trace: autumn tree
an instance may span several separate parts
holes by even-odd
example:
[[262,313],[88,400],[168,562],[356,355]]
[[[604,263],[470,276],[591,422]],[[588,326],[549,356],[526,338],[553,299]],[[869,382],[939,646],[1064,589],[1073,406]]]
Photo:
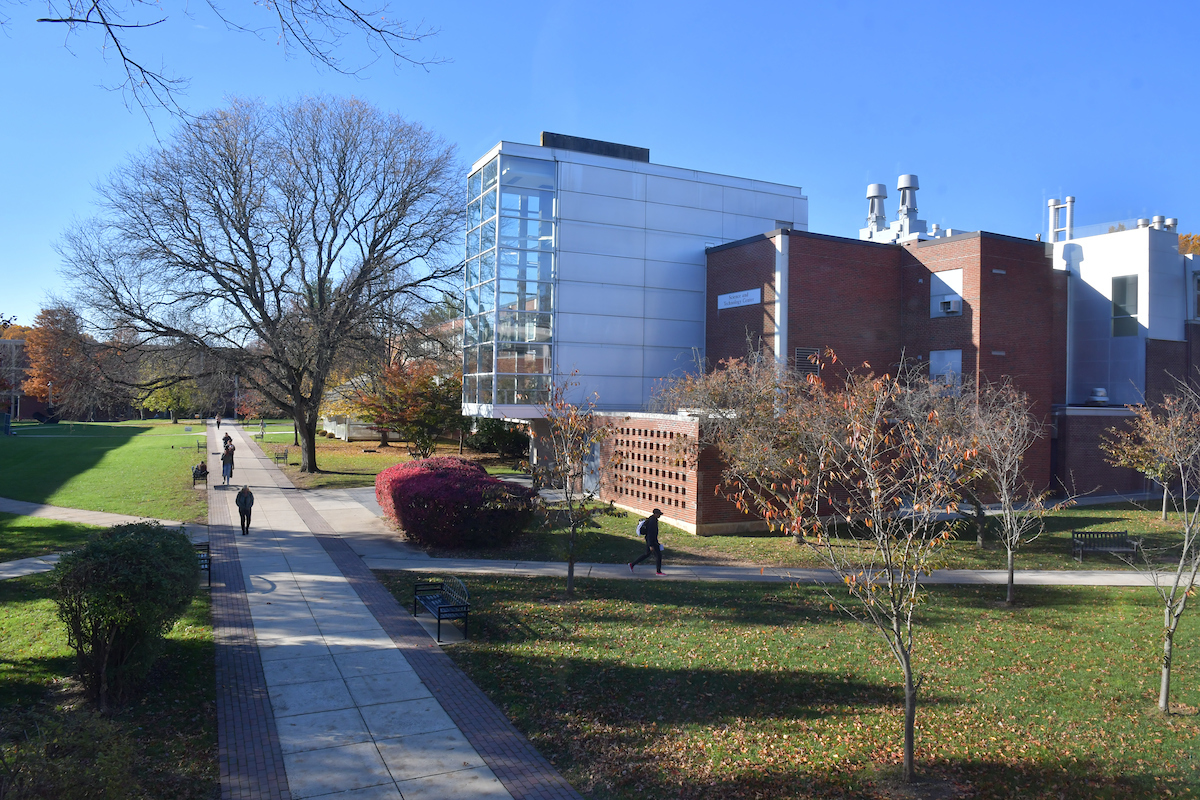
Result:
[[[1197,576],[1200,571],[1200,502],[1188,507],[1188,499],[1194,497],[1200,488],[1200,395],[1189,385],[1178,382],[1173,393],[1165,395],[1160,403],[1133,407],[1134,417],[1127,427],[1110,429],[1102,445],[1113,465],[1131,468],[1157,479],[1177,485],[1184,500],[1183,509],[1179,517],[1179,535],[1170,546],[1158,548],[1142,545],[1142,570],[1148,573],[1163,605],[1164,610],[1159,709],[1163,714],[1170,714],[1169,700],[1174,637],[1188,600],[1197,589]],[[1173,570],[1162,570],[1163,564],[1174,564]]]
[[[723,490],[743,511],[764,518],[772,529],[792,534],[837,575],[846,593],[830,591],[829,596],[842,611],[881,634],[902,673],[905,702],[903,730],[903,780],[913,780],[916,707],[922,681],[913,664],[914,636],[921,597],[920,579],[931,571],[951,535],[944,517],[957,511],[962,482],[970,472],[975,445],[961,431],[956,411],[957,393],[908,369],[891,374],[849,371],[836,383],[787,369],[759,352],[722,363],[715,371],[683,378],[670,390],[676,407],[690,409],[701,417],[699,446],[715,447],[724,462]],[[836,359],[829,353],[824,370],[838,369]]]
[[1196,234],[1179,234],[1179,254],[1191,254],[1200,253],[1200,235]]
[[112,362],[112,349],[102,345],[84,331],[82,318],[72,308],[62,305],[41,310],[34,320],[34,325],[25,338],[24,348],[28,366],[22,388],[26,394],[44,401],[57,412],[67,417],[90,418],[101,408],[124,405],[130,400],[121,387],[106,378],[104,367]]
[[410,445],[410,454],[417,458],[427,458],[433,453],[436,438],[445,431],[461,423],[461,401],[462,391],[461,376],[447,377],[441,375],[437,365],[430,361],[393,362],[383,373],[380,390],[372,394],[362,393],[358,399],[359,412],[378,430],[393,432]]
[[534,437],[542,455],[532,467],[536,486],[552,487],[561,491],[561,501],[544,503],[547,525],[565,524],[568,530],[567,549],[567,596],[573,596],[575,567],[578,543],[582,534],[605,509],[596,503],[602,477],[597,455],[601,444],[611,433],[610,425],[595,413],[595,397],[584,398],[582,402],[572,402],[569,397],[578,384],[573,375],[557,376],[547,403],[540,407],[547,429]]
[[333,370],[354,350],[375,347],[382,335],[412,324],[411,318],[393,316],[400,299],[421,302],[459,273],[454,260],[446,258],[461,230],[460,172],[451,146],[426,129],[354,99],[308,98],[275,107],[245,100],[189,120],[165,145],[135,156],[102,185],[103,215],[71,231],[66,238],[67,274],[97,328],[126,330],[139,348],[172,347],[187,353],[191,379],[217,372],[236,376],[293,419],[299,433],[302,472],[317,472],[315,437],[320,403]]

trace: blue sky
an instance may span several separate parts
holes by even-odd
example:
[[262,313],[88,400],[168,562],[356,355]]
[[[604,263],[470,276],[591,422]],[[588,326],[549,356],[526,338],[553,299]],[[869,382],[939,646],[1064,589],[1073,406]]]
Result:
[[[866,216],[865,186],[874,181],[889,185],[889,213],[896,213],[895,179],[902,172],[921,176],[921,216],[940,225],[1029,237],[1045,229],[1046,198],[1075,195],[1077,225],[1158,214],[1179,217],[1182,231],[1200,231],[1200,193],[1196,192],[1198,105],[1191,94],[1197,71],[1194,44],[1200,3],[773,3],[526,2],[414,2],[393,6],[400,15],[441,29],[415,53],[450,59],[427,70],[379,62],[355,78],[316,68],[303,54],[288,58],[269,31],[260,38],[227,31],[194,3],[191,17],[172,10],[169,24],[127,37],[139,56],[192,80],[183,104],[191,111],[210,109],[234,94],[279,101],[308,93],[353,94],[430,127],[455,144],[467,164],[500,139],[534,143],[542,129],[648,147],[656,163],[802,186],[810,201],[810,231],[855,237]],[[2,180],[0,184],[0,312],[27,324],[63,282],[54,243],[70,223],[93,214],[94,186],[131,154],[170,133],[174,121],[158,113],[155,128],[103,85],[119,81],[117,67],[87,34],[65,41],[62,28],[32,22],[45,8],[37,4],[9,6],[0,38]],[[359,42],[347,40],[346,60],[360,62],[370,55]]]

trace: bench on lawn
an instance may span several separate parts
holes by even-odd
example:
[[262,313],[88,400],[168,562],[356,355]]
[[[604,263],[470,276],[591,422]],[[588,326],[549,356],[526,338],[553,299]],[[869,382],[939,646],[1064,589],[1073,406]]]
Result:
[[207,573],[209,587],[211,587],[211,569],[210,550],[208,542],[197,542],[192,544],[198,556],[199,568]]
[[209,473],[207,469],[207,465],[202,463],[197,465],[192,468],[192,486],[194,488],[198,480],[203,480],[207,486],[208,477]]
[[464,620],[464,639],[468,631],[470,602],[466,587],[458,578],[452,576],[442,581],[418,582],[414,588],[414,616],[419,615],[418,603],[437,617],[437,640],[440,644],[440,624],[443,619],[455,619],[460,618]]
[[275,463],[282,463],[286,464],[288,459],[288,447],[274,450],[274,457],[273,455]]
[[206,446],[206,440],[197,440],[196,444],[196,448],[197,452],[203,451]]
[[1130,539],[1127,531],[1106,531],[1100,532],[1090,531],[1086,532],[1072,531],[1072,555],[1078,562],[1082,562],[1082,558],[1085,553],[1101,553],[1134,554],[1141,545],[1141,541]]

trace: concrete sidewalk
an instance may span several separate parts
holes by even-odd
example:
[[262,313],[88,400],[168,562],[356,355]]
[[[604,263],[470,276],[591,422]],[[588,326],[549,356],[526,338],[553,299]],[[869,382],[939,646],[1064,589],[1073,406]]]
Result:
[[[525,741],[524,753],[510,724],[429,639],[337,536],[339,529],[369,533],[380,520],[360,504],[317,493],[297,493],[279,469],[235,426],[228,429],[237,448],[233,486],[215,486],[210,493],[210,523],[215,536],[235,550],[259,668],[250,660],[242,670],[251,684],[260,680],[270,703],[258,705],[245,692],[220,705],[219,725],[223,796],[416,800],[442,798],[575,798],[579,797]],[[255,496],[251,534],[243,537],[234,526],[236,490],[249,484]],[[219,681],[236,670],[218,635]],[[504,744],[499,753],[477,746],[490,738]],[[267,750],[259,760],[242,758],[246,749]],[[243,724],[246,712],[258,715],[249,733]],[[214,456],[210,470],[219,476],[219,459]],[[285,775],[277,775],[275,764],[281,761]]]
[[105,527],[139,521],[157,521],[166,527],[177,528],[184,524],[180,521],[160,519],[61,507],[44,504],[4,498],[0,498],[0,512]]

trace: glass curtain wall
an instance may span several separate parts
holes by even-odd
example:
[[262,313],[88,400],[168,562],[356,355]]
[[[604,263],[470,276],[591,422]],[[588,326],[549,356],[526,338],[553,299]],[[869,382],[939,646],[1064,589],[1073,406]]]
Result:
[[466,291],[464,337],[464,403],[493,404],[534,404],[548,402],[552,367],[553,315],[555,162],[500,155],[468,178],[468,226],[465,280]]

